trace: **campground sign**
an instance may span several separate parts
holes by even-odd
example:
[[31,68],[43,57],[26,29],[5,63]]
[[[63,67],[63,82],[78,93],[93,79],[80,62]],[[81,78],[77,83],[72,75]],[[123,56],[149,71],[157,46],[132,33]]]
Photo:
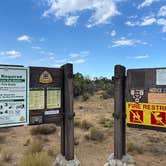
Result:
[[29,115],[28,104],[29,106],[28,100],[29,84],[28,73],[28,68],[20,67],[13,67],[1,66],[0,69],[0,127],[24,125],[29,123]]
[[59,68],[39,67],[31,67],[26,68],[22,66],[10,65],[0,65],[0,127],[5,127],[25,125],[33,125],[53,123],[61,127],[61,154],[68,160],[74,160],[74,118],[75,114],[73,111],[73,65],[68,63],[64,65]]

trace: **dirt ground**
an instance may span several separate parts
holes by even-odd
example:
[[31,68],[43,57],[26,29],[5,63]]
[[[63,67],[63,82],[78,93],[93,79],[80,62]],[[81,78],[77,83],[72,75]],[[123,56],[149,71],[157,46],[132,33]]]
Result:
[[[113,126],[107,127],[103,127],[100,122],[102,118],[106,118],[112,120],[113,106],[113,99],[107,99],[105,100],[100,98],[100,94],[98,94],[88,100],[84,102],[80,99],[75,100],[74,109],[76,114],[75,121],[81,121],[85,120],[103,133],[104,133],[104,137],[103,141],[99,142],[100,141],[86,140],[85,135],[89,134],[89,130],[83,129],[79,127],[75,127],[75,137],[77,141],[77,145],[75,145],[75,153],[77,157],[80,161],[82,166],[103,166],[107,159],[110,154],[113,153],[113,145],[114,131]],[[146,130],[128,128],[126,133],[127,137],[127,145],[128,153],[134,157],[137,166],[166,166],[166,134],[161,132]],[[7,162],[1,163],[0,162],[0,166],[16,166],[18,162],[25,153],[28,147],[26,143],[29,138],[35,140],[43,139],[45,141],[43,151],[51,151],[52,160],[55,160],[56,156],[60,151],[60,129],[58,126],[56,133],[51,135],[43,136],[32,136],[29,131],[35,126],[24,126],[22,127],[18,127],[7,129],[0,129],[0,138],[3,137],[5,139],[0,139],[0,153],[3,153],[3,150],[8,150],[11,154],[11,160]]]

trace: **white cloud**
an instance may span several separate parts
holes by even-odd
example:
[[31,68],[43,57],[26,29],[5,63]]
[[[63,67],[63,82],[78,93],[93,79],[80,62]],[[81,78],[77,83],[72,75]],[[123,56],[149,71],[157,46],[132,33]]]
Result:
[[6,56],[8,58],[14,59],[18,58],[22,56],[21,52],[14,50],[9,50],[7,51],[0,51],[0,55],[2,56]]
[[46,40],[44,39],[46,38],[42,37],[38,39],[40,43],[41,42],[44,42]]
[[56,54],[53,52],[48,52],[47,54],[50,56],[54,56]]
[[76,25],[77,21],[79,17],[80,16],[69,16],[71,17],[67,17],[65,21],[65,24],[68,26]]
[[166,32],[166,19],[158,19],[157,22],[157,24],[163,26],[163,30],[162,28],[163,32]]
[[166,19],[164,18],[157,18],[150,16],[148,16],[143,18],[139,21],[132,21],[134,22],[130,21],[127,21],[125,24],[128,26],[133,26],[131,27],[138,26],[142,26],[157,25],[162,26],[162,31],[165,32],[166,32]]
[[13,50],[9,50],[11,51],[6,51],[6,55],[10,55],[8,56],[13,59],[21,57],[21,52]]
[[114,29],[110,34],[112,37],[116,36],[116,31]]
[[78,64],[82,64],[86,62],[85,59],[77,59],[79,60],[72,61],[69,63]]
[[0,51],[0,55],[3,55],[1,56],[5,55],[5,52],[4,51]]
[[42,48],[38,46],[32,46],[32,49],[41,50]]
[[161,1],[159,0],[144,0],[140,5],[139,4],[137,8],[139,9],[142,8],[149,6],[151,6],[154,2]]
[[130,59],[145,59],[149,58],[149,55],[143,55],[141,56],[134,56],[128,58]]
[[29,36],[25,35],[23,35],[17,38],[18,41],[23,41],[30,42],[31,41]]
[[76,58],[80,55],[76,53],[73,53],[69,55],[71,56],[69,57],[74,58]]
[[67,60],[65,59],[58,59],[60,60],[55,60],[55,63],[59,64],[60,63],[61,64],[66,63]]
[[73,53],[69,54],[69,57],[73,59],[76,58],[82,58],[88,56],[91,52],[88,50],[84,51],[80,51],[79,53]]
[[154,24],[156,21],[157,20],[153,17],[145,17],[141,23],[140,22],[140,26],[145,26]]
[[127,21],[125,24],[128,26],[146,26],[154,24],[156,22],[156,18],[149,16],[142,18],[141,21]]
[[166,5],[164,6],[162,6],[159,11],[158,14],[158,16],[163,16],[161,17],[166,16]]
[[[115,16],[120,14],[120,13],[117,8],[117,3],[125,0],[69,0],[45,0],[47,3],[49,7],[49,9],[44,12],[43,15],[45,17],[52,16],[58,19],[64,19],[67,26],[68,25],[75,25],[78,20],[80,13],[87,10],[92,11],[92,15],[90,17],[86,26],[89,28],[97,25],[109,23],[111,18]],[[77,16],[74,15],[78,14],[77,15]]]
[[123,37],[118,40],[114,41],[113,42],[113,43],[112,47],[127,46],[133,46],[139,44],[146,45],[147,43],[140,40],[131,39],[127,39]]
[[91,52],[88,50],[84,50],[86,51],[80,51],[80,54],[83,55],[89,55]]
[[56,58],[54,56],[50,56],[49,58],[50,60],[54,60]]
[[135,21],[131,22],[133,21],[127,21],[125,24],[128,26],[135,26],[139,25],[139,22],[133,22]]

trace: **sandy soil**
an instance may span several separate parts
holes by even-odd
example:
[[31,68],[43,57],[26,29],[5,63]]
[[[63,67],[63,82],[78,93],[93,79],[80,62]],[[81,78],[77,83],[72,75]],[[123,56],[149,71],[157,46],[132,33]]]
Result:
[[[80,121],[85,120],[89,122],[98,129],[104,133],[104,140],[101,142],[94,141],[85,139],[85,135],[89,134],[89,130],[82,129],[79,127],[75,127],[75,136],[79,144],[75,146],[75,152],[77,157],[81,162],[81,166],[103,166],[106,161],[108,156],[113,152],[113,143],[114,131],[113,127],[107,128],[104,127],[99,123],[102,118],[107,118],[112,119],[113,105],[113,99],[109,99],[105,100],[101,99],[99,94],[90,98],[90,100],[83,102],[80,98],[75,101],[74,109],[76,113],[75,121]],[[137,166],[166,166],[166,134],[161,132],[146,130],[127,128],[127,148],[132,147],[128,153],[133,156],[136,162]],[[32,137],[30,133],[30,129],[34,126],[24,126],[22,127],[18,127],[7,129],[0,129],[0,138],[3,136],[6,140],[0,140],[0,155],[5,150],[10,151],[12,155],[12,160],[8,162],[4,162],[2,166],[16,166],[16,164],[26,152],[28,146],[24,146],[29,138],[34,140],[43,139],[45,143],[43,151],[52,151],[52,159],[54,160],[56,156],[60,151],[60,128],[58,128],[56,133],[46,136]]]

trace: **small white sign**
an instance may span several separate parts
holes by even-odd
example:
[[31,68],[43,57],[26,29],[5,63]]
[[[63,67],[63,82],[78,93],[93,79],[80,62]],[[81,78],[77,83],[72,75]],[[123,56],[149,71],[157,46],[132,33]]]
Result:
[[166,85],[166,69],[157,69],[156,74],[156,84],[159,85]]
[[45,111],[45,115],[54,115],[59,114],[59,110],[48,110],[50,111]]

